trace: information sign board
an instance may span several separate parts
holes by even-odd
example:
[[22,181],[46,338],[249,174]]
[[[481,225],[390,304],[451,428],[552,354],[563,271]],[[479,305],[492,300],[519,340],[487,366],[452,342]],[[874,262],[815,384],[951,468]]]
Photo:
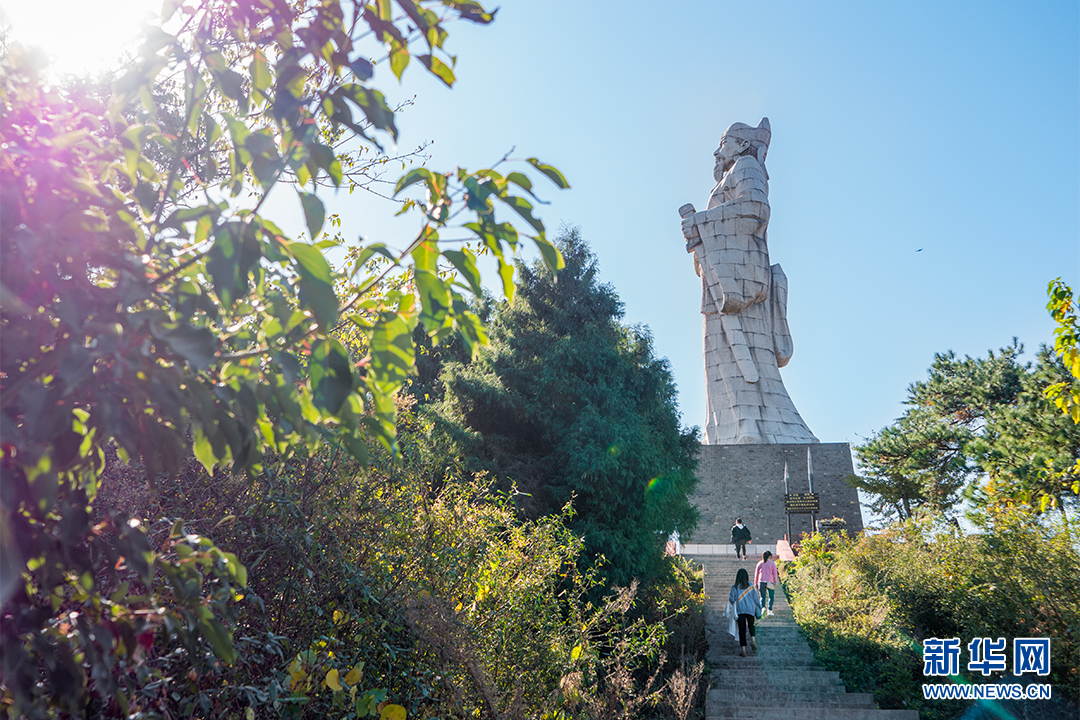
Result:
[[819,513],[819,493],[790,493],[785,495],[785,511],[789,513]]

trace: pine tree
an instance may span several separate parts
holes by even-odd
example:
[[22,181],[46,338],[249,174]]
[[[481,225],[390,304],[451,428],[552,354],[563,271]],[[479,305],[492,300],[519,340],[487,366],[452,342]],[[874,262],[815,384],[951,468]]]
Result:
[[623,306],[612,286],[598,282],[598,262],[576,229],[563,232],[558,244],[567,265],[556,277],[540,264],[519,267],[520,283],[516,299],[497,308],[490,330],[491,343],[471,364],[453,363],[444,368],[445,398],[435,409],[453,447],[476,470],[489,470],[505,490],[516,486],[518,506],[530,518],[558,512],[568,503],[574,503],[573,529],[585,538],[585,561],[603,555],[610,584],[626,584],[636,577],[647,581],[662,572],[662,548],[669,533],[691,531],[697,514],[686,498],[696,481],[697,428],[681,428],[674,384],[668,361],[654,356],[648,328],[622,324]]

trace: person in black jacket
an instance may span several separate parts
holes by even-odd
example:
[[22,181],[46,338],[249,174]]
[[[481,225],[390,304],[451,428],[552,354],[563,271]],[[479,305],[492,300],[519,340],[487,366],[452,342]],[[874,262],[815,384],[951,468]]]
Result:
[[737,559],[741,555],[742,559],[746,559],[746,544],[751,542],[751,534],[747,526],[742,523],[742,518],[736,518],[736,524],[731,527],[731,541],[735,546]]

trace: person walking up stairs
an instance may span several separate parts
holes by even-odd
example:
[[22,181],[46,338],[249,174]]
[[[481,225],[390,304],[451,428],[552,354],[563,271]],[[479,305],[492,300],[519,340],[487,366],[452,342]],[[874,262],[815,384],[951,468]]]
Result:
[[706,720],[919,720],[916,710],[881,710],[875,705],[872,694],[847,693],[836,672],[827,671],[815,664],[812,651],[794,621],[792,612],[782,588],[776,587],[773,612],[757,621],[756,648],[748,657],[740,657],[738,641],[728,633],[728,620],[724,613],[731,588],[738,570],[745,567],[745,561],[723,556],[693,556],[705,566],[706,630],[709,647],[708,659],[715,668],[706,704]]

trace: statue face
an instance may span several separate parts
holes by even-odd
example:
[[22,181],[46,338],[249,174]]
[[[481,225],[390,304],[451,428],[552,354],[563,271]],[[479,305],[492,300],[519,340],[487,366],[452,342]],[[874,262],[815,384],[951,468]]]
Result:
[[714,177],[719,183],[722,176],[734,163],[739,156],[744,153],[751,143],[747,141],[731,137],[725,136],[721,140],[720,146],[714,151],[714,155],[716,162],[714,169]]

